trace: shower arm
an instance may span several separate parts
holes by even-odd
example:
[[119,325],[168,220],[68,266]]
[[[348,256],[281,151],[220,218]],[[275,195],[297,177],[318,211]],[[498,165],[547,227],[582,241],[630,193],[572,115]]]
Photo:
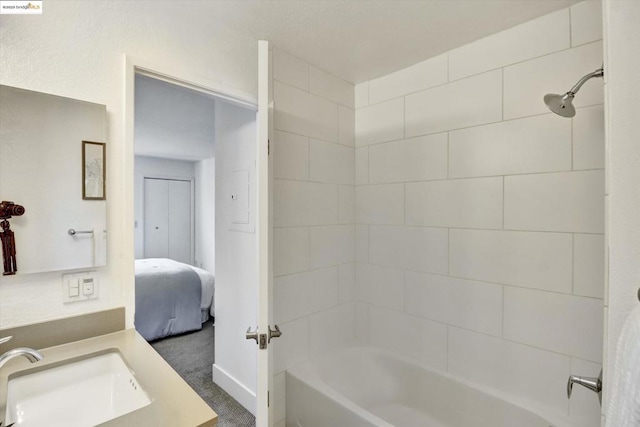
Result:
[[568,93],[568,94],[575,95],[586,81],[590,80],[591,78],[598,77],[603,77],[604,75],[604,71],[603,67],[602,67],[597,70],[584,76],[572,87]]

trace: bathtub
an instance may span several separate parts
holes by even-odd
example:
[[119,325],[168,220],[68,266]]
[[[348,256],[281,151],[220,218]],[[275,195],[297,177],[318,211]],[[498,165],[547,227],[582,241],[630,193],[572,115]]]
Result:
[[507,394],[500,396],[499,392],[484,391],[445,373],[439,373],[384,350],[370,347],[350,347],[297,366],[288,370],[286,376],[286,427],[362,427],[367,426],[390,427],[486,427],[576,427],[563,416],[557,414],[553,417],[540,415],[540,410],[530,410],[519,402],[515,402]]

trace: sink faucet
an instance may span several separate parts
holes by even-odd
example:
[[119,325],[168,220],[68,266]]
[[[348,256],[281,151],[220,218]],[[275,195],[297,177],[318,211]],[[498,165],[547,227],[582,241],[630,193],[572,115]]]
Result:
[[[25,357],[32,363],[42,360],[45,357],[38,351],[30,348],[23,347],[10,350],[1,355],[0,356],[0,368],[6,363],[10,360],[16,357],[21,356]],[[4,338],[0,338],[0,344],[8,342],[12,337],[10,336]]]

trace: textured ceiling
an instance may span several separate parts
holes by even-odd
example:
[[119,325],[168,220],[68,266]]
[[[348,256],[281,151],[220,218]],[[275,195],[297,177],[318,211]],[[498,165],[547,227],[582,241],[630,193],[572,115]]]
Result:
[[198,2],[199,7],[192,9],[194,13],[204,14],[218,25],[226,26],[255,38],[269,40],[274,45],[311,63],[355,83],[384,75],[481,38],[573,4],[577,0],[480,0],[364,1],[360,0],[324,1],[218,1]]

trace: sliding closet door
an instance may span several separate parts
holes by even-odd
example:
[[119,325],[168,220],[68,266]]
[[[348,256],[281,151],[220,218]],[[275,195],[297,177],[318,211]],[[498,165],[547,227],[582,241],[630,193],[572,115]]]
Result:
[[192,242],[191,238],[192,226],[192,214],[191,181],[169,181],[169,204],[168,208],[169,228],[168,238],[169,246],[169,253],[168,258],[188,264],[192,264]]
[[169,222],[168,218],[169,194],[169,181],[160,179],[152,179],[144,178],[144,254],[145,258],[167,258],[169,253]]
[[144,178],[144,258],[168,258],[188,264],[192,264],[192,220],[193,216],[192,209],[192,190],[190,181],[162,179]]

